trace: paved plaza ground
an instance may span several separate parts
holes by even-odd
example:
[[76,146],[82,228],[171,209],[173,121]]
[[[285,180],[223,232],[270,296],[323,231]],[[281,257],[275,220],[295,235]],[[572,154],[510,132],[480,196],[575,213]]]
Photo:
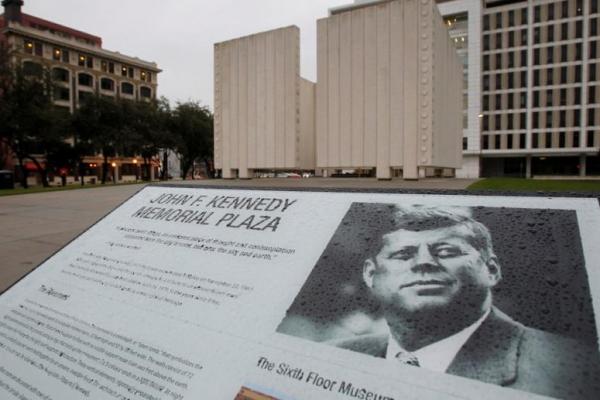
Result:
[[[140,185],[109,186],[91,189],[39,193],[0,197],[0,293],[114,208],[144,186]],[[398,189],[464,189],[474,180],[448,179],[429,179],[418,181],[403,181],[399,179],[388,181],[378,181],[372,178],[318,178],[302,179],[280,178],[279,179],[182,181],[171,183],[195,186],[211,185],[245,187],[279,187],[371,189],[375,188]]]

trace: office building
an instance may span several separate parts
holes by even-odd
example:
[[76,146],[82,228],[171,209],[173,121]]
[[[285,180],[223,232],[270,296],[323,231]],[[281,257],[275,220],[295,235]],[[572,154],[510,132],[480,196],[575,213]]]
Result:
[[[4,8],[4,14],[0,15],[0,35],[13,52],[13,62],[20,64],[26,74],[40,75],[44,67],[50,69],[57,87],[54,93],[54,104],[72,113],[85,98],[94,94],[137,101],[147,101],[156,98],[158,72],[162,71],[153,63],[102,48],[101,37],[83,32],[26,14],[21,11],[23,0],[4,0],[2,4]],[[111,160],[113,170],[110,175],[121,181],[135,179],[138,166],[136,157],[117,157]],[[93,181],[100,175],[102,159],[98,156],[90,155],[85,158],[87,180]],[[35,170],[34,165],[26,165],[29,169]],[[150,169],[153,174],[157,165]],[[72,175],[69,180],[76,179]]]
[[[466,126],[463,155],[465,159],[479,158],[479,175],[474,175],[475,166],[467,161],[462,171],[467,176],[516,176],[520,177],[545,176],[600,176],[600,125],[598,77],[599,27],[598,0],[570,0],[484,1],[466,0],[438,1],[438,6],[453,37],[460,38],[461,32],[466,33],[468,44],[467,110],[468,120]],[[473,73],[480,75],[480,84],[472,85],[474,80]],[[479,123],[473,116],[479,111]]]

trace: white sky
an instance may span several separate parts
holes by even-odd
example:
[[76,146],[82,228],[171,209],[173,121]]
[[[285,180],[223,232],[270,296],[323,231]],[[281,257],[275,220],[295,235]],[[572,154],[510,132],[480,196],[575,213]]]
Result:
[[301,75],[314,82],[316,78],[316,19],[326,17],[330,7],[353,3],[352,0],[126,0],[25,0],[23,12],[102,37],[104,48],[150,61],[155,61],[163,71],[158,78],[158,96],[165,95],[171,102],[194,100],[213,109],[213,43],[222,41],[262,31],[290,25],[299,26],[301,33]]

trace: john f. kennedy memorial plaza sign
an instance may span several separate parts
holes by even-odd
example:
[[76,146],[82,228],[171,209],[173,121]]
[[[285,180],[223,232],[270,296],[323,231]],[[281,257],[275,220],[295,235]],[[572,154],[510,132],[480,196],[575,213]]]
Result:
[[493,399],[535,398],[600,399],[600,360],[598,338],[600,303],[600,210],[597,198],[486,196],[392,193],[255,190],[151,186],[144,188],[0,296],[0,399],[37,400],[101,399],[129,400],[266,399],[398,400],[403,399]]

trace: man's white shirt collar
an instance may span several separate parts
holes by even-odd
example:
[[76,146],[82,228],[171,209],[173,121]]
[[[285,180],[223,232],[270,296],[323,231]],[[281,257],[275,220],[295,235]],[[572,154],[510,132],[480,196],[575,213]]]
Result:
[[415,351],[409,352],[405,350],[399,345],[390,332],[389,335],[386,359],[397,363],[396,355],[401,352],[408,353],[413,355],[418,358],[420,367],[439,372],[445,372],[462,347],[488,316],[490,312],[489,308],[484,315],[475,322],[457,333],[453,335]]

